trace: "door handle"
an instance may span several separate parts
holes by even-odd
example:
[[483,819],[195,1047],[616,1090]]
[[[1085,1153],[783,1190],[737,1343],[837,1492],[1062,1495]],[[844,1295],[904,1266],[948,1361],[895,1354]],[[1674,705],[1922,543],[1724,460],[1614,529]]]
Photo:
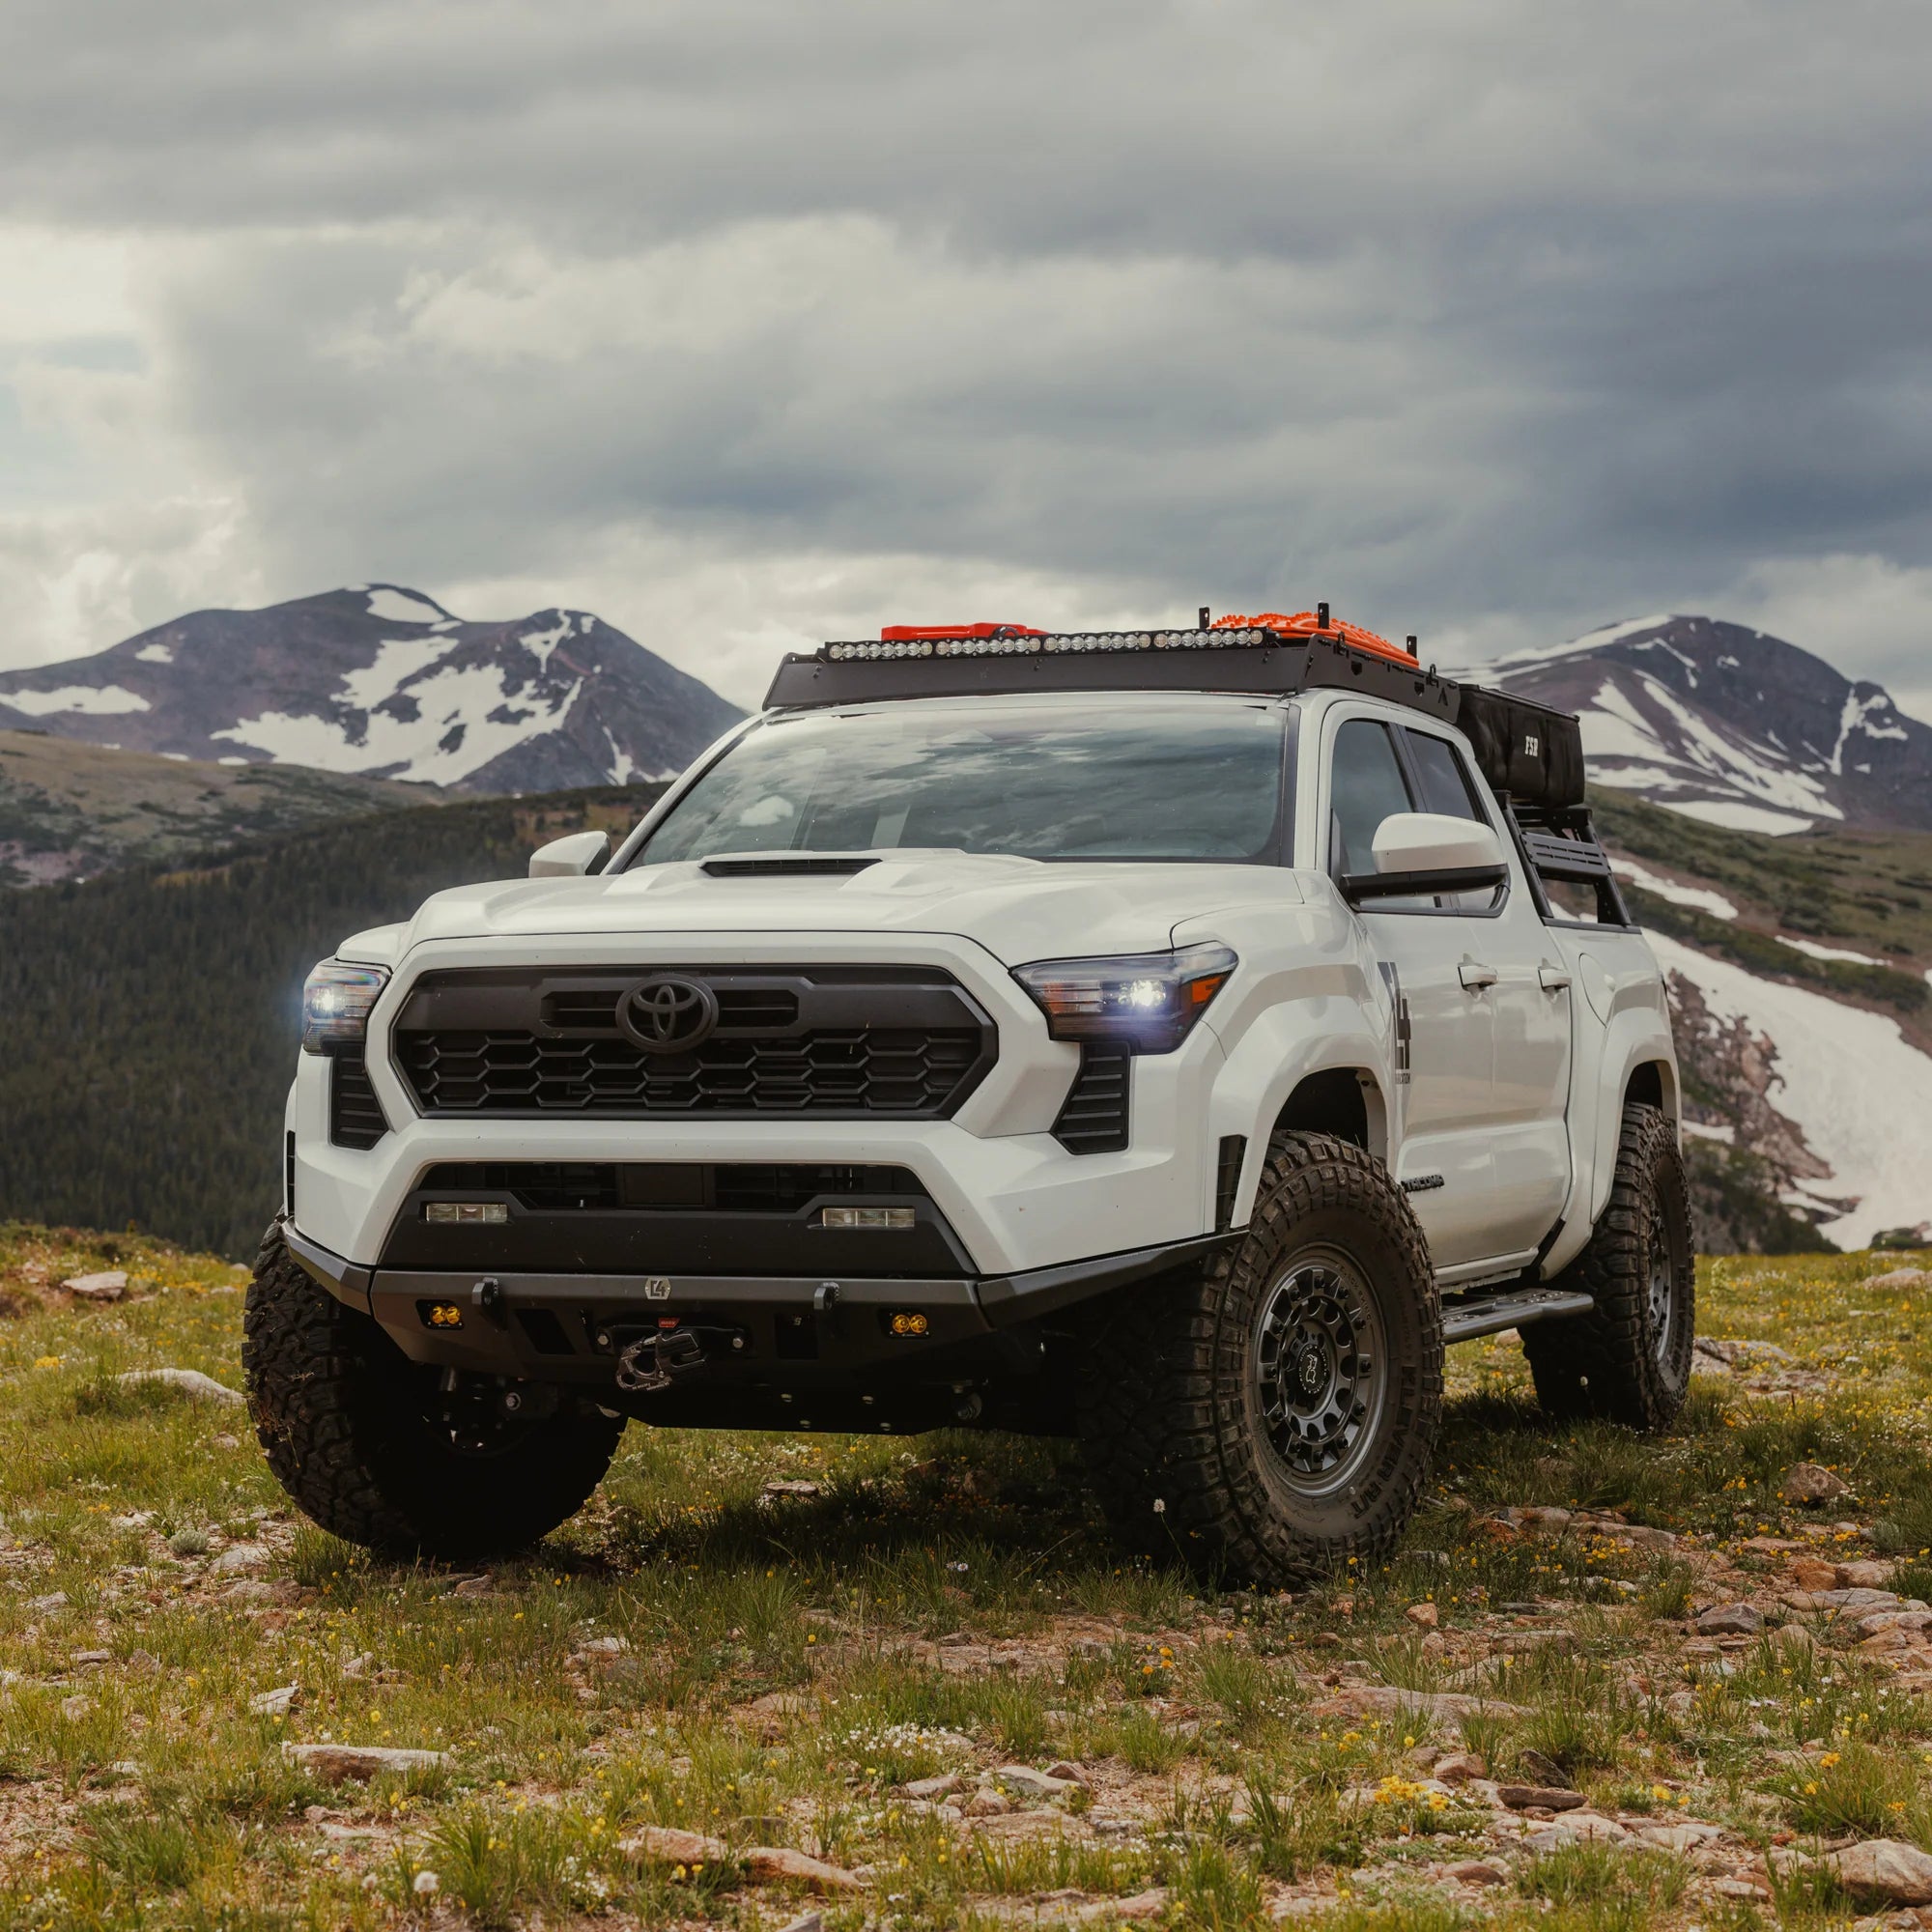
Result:
[[1463,962],[1459,969],[1461,982],[1464,989],[1474,991],[1481,990],[1493,985],[1499,977],[1495,968],[1476,962]]
[[1573,982],[1572,975],[1564,969],[1545,965],[1538,969],[1538,982],[1545,991],[1553,993],[1569,989]]

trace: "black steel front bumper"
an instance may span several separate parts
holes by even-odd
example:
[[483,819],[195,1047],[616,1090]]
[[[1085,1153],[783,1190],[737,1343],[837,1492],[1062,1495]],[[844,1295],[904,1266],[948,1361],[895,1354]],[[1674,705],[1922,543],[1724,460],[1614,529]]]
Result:
[[[463,1371],[552,1382],[610,1385],[626,1337],[676,1324],[715,1337],[709,1368],[732,1382],[788,1388],[878,1386],[906,1375],[928,1382],[1017,1368],[1029,1325],[1086,1299],[1206,1258],[1235,1237],[1223,1233],[1006,1276],[900,1279],[442,1271],[360,1266],[346,1261],[285,1224],[288,1250],[308,1274],[347,1305],[373,1317],[412,1359]],[[895,1315],[923,1317],[923,1332],[895,1332]],[[431,1325],[431,1310],[454,1310],[462,1325]]]

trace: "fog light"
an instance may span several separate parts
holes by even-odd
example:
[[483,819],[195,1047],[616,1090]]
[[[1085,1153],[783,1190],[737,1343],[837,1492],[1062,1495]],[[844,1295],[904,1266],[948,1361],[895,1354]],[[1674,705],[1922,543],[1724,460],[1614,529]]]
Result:
[[819,1224],[822,1228],[843,1230],[910,1230],[916,1225],[916,1209],[911,1207],[827,1207],[820,1210]]
[[433,1224],[505,1224],[509,1218],[507,1204],[500,1202],[430,1202],[424,1206],[424,1219]]
[[929,1320],[924,1313],[917,1311],[892,1311],[887,1318],[888,1333],[897,1337],[924,1337],[929,1331]]
[[463,1311],[458,1304],[445,1301],[426,1301],[418,1304],[421,1318],[425,1325],[432,1329],[450,1330],[461,1329],[464,1324]]

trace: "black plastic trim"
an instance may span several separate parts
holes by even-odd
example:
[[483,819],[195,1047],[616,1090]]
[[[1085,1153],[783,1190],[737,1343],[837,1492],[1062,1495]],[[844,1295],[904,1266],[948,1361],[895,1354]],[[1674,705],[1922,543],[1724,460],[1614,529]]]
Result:
[[[1344,898],[1351,905],[1374,899],[1508,886],[1510,873],[1506,862],[1492,865],[1427,870],[1341,875],[1335,882]],[[1463,916],[1486,916],[1501,908],[1417,908],[1416,910],[1451,911]]]

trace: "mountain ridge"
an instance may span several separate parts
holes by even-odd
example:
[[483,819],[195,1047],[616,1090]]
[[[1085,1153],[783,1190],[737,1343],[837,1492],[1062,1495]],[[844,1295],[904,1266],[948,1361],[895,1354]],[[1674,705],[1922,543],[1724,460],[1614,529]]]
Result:
[[92,656],[0,674],[0,725],[27,726],[120,749],[215,762],[287,764],[482,793],[554,790],[668,778],[744,714],[734,704],[592,613],[554,606],[507,622],[468,622],[418,590],[369,582],[250,611],[203,610],[159,624]]

